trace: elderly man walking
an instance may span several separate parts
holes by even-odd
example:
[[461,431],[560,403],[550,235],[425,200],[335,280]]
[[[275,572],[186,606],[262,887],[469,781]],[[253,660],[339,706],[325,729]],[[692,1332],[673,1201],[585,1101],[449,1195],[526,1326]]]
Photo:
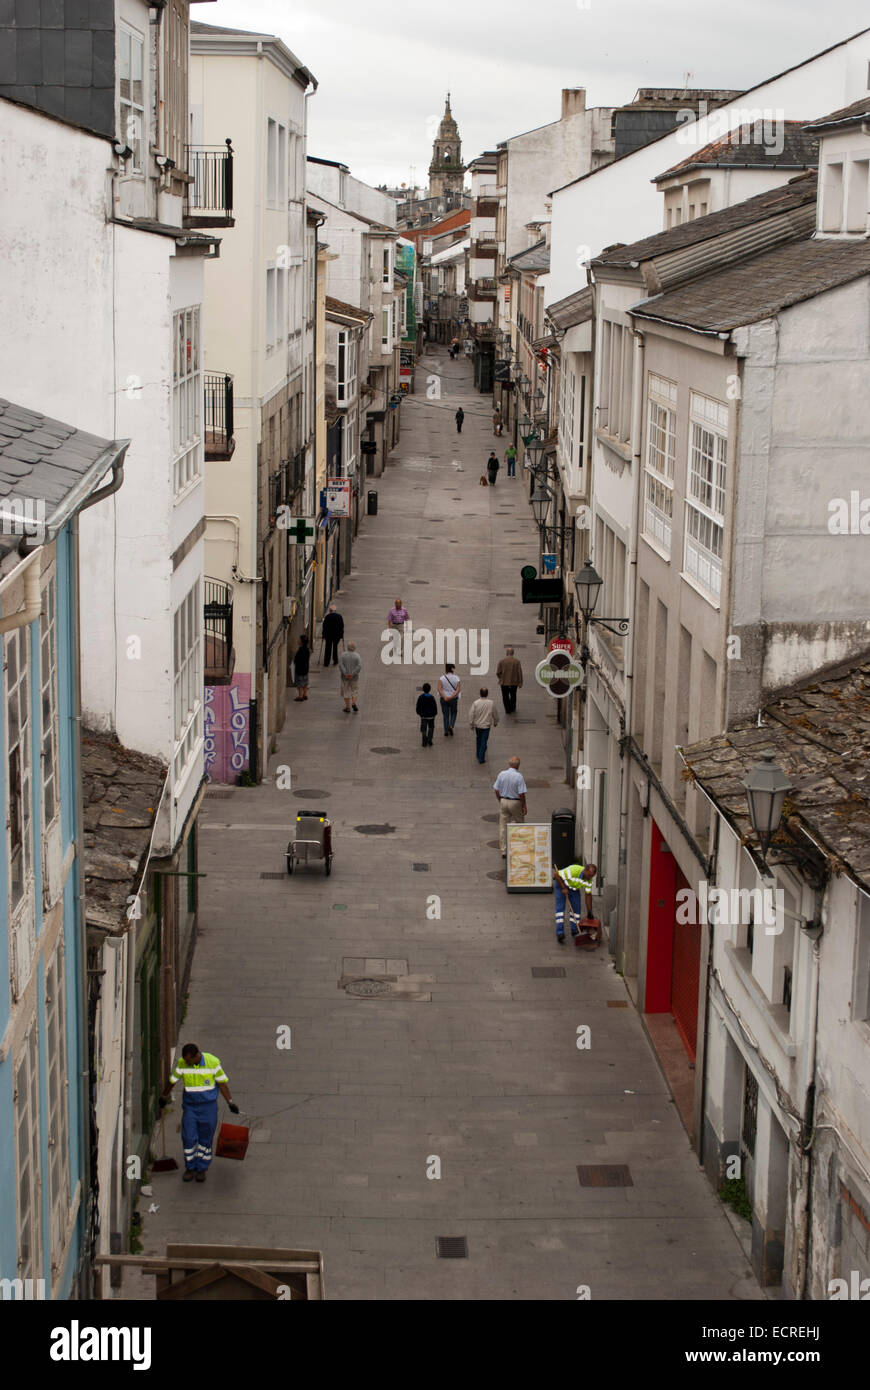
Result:
[[505,656],[499,660],[496,671],[496,677],[500,687],[503,704],[506,713],[516,713],[517,689],[522,687],[523,681],[523,675],[521,663],[515,656],[514,647],[507,647]]
[[351,706],[354,712],[358,712],[357,693],[362,662],[354,642],[348,642],[346,650],[339,659],[338,664],[341,677],[341,690],[345,704],[345,713],[351,712]]
[[499,717],[493,701],[488,696],[488,688],[482,687],[478,698],[472,704],[469,712],[470,720],[470,726],[476,737],[476,754],[478,763],[484,763],[488,740],[491,729],[498,724]]
[[506,859],[507,845],[507,823],[523,823],[527,813],[526,794],[527,789],[525,781],[519,771],[520,758],[515,756],[509,760],[508,768],[499,773],[493,787],[499,806],[499,843],[502,857]]
[[344,635],[344,621],[342,616],[337,612],[335,604],[330,604],[328,611],[322,622],[322,634],[325,650],[324,666],[328,667],[331,661],[338,665],[338,646]]

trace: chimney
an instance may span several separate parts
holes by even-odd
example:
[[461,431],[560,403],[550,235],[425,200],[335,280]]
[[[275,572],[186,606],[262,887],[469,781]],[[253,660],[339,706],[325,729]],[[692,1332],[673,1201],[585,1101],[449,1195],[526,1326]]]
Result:
[[585,88],[576,88],[572,89],[562,89],[562,101],[561,120],[565,120],[576,114],[584,112],[586,108],[586,93]]

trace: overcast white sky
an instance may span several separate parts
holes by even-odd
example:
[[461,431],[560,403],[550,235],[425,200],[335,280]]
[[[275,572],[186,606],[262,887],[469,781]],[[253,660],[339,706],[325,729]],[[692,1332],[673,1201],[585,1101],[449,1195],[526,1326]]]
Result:
[[[687,72],[690,86],[744,89],[869,26],[867,0],[732,0],[722,7],[696,0],[480,0],[338,0],[217,0],[193,6],[193,17],[207,23],[278,35],[318,79],[318,92],[310,99],[309,154],[345,162],[356,176],[372,184],[408,182],[413,165],[418,183],[426,183],[433,135],[448,87],[466,161],[507,137],[559,118],[561,88],[586,86],[588,105],[614,106],[630,100],[639,86],[684,86]],[[807,110],[807,118],[825,113]]]

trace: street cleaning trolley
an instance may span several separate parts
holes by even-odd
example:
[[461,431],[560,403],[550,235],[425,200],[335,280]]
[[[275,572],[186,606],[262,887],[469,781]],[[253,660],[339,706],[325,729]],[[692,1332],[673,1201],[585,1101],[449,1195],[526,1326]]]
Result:
[[330,875],[332,860],[332,823],[323,811],[302,810],[297,814],[293,837],[288,843],[286,853],[287,874],[292,874],[297,863],[306,863],[323,860],[326,875]]

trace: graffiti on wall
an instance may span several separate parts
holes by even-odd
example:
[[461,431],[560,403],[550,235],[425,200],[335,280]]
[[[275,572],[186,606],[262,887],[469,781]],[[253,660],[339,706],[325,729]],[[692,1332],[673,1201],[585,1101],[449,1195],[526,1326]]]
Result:
[[250,704],[251,682],[250,674],[235,675],[230,685],[205,685],[204,733],[205,737],[204,758],[206,782],[235,783],[238,775],[248,769],[250,756]]

